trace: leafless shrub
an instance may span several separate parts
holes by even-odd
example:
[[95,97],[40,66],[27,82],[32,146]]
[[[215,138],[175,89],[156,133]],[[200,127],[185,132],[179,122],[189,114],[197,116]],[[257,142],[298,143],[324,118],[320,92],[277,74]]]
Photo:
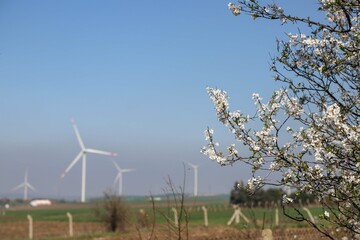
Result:
[[114,232],[118,230],[124,231],[128,222],[128,218],[130,217],[130,213],[126,204],[121,197],[111,192],[104,192],[104,199],[100,205],[98,205],[95,211],[96,216],[103,222],[108,230]]

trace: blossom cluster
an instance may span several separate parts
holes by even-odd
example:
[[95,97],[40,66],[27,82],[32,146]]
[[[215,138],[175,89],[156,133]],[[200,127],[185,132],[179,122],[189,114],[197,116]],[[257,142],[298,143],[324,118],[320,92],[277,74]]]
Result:
[[228,5],[228,7],[235,16],[239,15],[241,12],[241,11],[240,7],[239,7],[233,3],[230,2]]

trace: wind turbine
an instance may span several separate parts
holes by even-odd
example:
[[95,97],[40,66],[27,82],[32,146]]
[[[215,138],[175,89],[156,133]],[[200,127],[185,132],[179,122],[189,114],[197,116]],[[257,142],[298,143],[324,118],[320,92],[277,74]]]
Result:
[[114,181],[113,185],[115,186],[117,181],[117,183],[119,188],[118,191],[118,195],[120,196],[122,195],[122,191],[123,177],[122,178],[123,173],[134,171],[136,169],[121,169],[117,163],[113,160],[113,163],[118,172],[114,180]]
[[198,196],[198,171],[199,165],[195,165],[193,164],[188,162],[188,163],[194,170],[194,196]]
[[81,202],[85,202],[85,198],[86,180],[86,157],[87,153],[91,153],[95,154],[111,156],[117,156],[117,154],[116,153],[108,152],[100,150],[88,148],[86,148],[81,138],[80,134],[76,125],[74,119],[72,119],[72,124],[78,141],[81,149],[79,153],[66,169],[62,175],[61,174],[61,178],[64,178],[65,176],[78,161],[82,158],[82,176],[81,197]]
[[28,181],[28,174],[26,169],[25,173],[24,182],[18,185],[11,190],[14,191],[21,188],[24,188],[24,198],[23,198],[25,202],[28,198],[28,188],[29,188],[34,191],[36,191],[36,190]]

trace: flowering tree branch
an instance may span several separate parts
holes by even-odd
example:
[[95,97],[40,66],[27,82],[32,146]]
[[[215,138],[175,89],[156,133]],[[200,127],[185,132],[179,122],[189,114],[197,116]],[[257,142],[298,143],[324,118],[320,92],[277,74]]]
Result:
[[[347,229],[355,235],[360,233],[360,83],[359,78],[360,50],[360,2],[356,0],[319,0],[319,10],[325,14],[328,20],[323,22],[314,21],[310,17],[304,18],[289,15],[275,3],[264,5],[255,0],[240,0],[237,4],[229,3],[228,7],[234,15],[249,14],[255,19],[260,18],[271,20],[280,20],[282,24],[292,23],[309,28],[310,34],[299,33],[295,34],[289,33],[287,41],[278,41],[278,56],[272,59],[272,69],[275,80],[283,83],[283,88],[275,91],[266,103],[258,94],[253,94],[256,112],[254,116],[247,115],[238,110],[231,112],[226,91],[213,88],[207,88],[210,99],[213,101],[218,119],[234,134],[236,141],[246,147],[250,153],[246,155],[239,153],[235,144],[228,145],[226,153],[220,151],[218,145],[214,140],[214,131],[209,128],[205,130],[205,137],[208,143],[201,151],[211,159],[222,165],[233,164],[238,161],[251,165],[253,176],[248,182],[248,190],[253,191],[265,185],[287,186],[296,189],[297,194],[304,192],[310,193],[317,197],[324,208],[322,219]],[[283,197],[284,203],[291,201],[288,195]],[[332,238],[330,234],[322,230],[325,235]],[[275,174],[281,178],[271,177]]]

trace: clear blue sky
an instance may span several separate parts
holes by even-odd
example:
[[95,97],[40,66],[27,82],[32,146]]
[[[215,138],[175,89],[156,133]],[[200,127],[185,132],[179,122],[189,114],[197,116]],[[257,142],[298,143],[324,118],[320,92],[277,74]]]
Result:
[[[284,38],[286,30],[278,22],[254,21],[244,16],[234,17],[227,8],[228,1],[189,1],[108,1],[76,0],[50,1],[0,0],[0,195],[7,195],[13,187],[22,182],[25,170],[29,170],[29,182],[39,190],[29,196],[51,195],[61,198],[80,197],[81,163],[76,164],[63,181],[59,180],[61,174],[80,150],[69,119],[75,118],[86,147],[118,152],[116,160],[122,168],[135,168],[136,172],[124,175],[124,195],[142,195],[162,193],[166,185],[164,179],[169,175],[176,185],[180,185],[183,177],[183,162],[188,161],[199,165],[199,194],[228,193],[236,180],[246,180],[250,175],[242,164],[236,164],[232,167],[221,167],[200,154],[200,148],[206,144],[202,133],[208,125],[215,129],[226,144],[233,139],[217,121],[213,106],[206,93],[206,86],[218,87],[228,91],[231,97],[232,107],[251,112],[253,105],[251,98],[253,91],[268,96],[275,87],[269,69],[270,55],[274,55],[276,49],[275,38]],[[88,155],[87,168],[87,197],[98,196],[111,186],[117,172],[108,157]],[[315,0],[287,3],[291,11],[304,15],[315,5]],[[186,192],[193,192],[193,174],[192,169],[186,169]]]

